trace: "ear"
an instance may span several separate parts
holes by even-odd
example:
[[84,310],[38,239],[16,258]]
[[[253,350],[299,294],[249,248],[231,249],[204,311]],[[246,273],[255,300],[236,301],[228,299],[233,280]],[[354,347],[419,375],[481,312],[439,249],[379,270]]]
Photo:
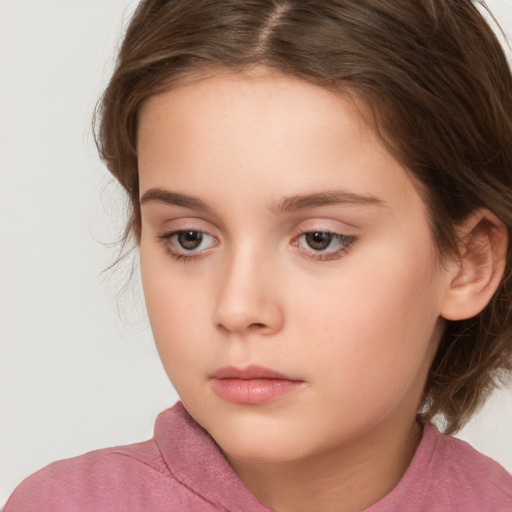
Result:
[[493,213],[486,209],[478,209],[457,229],[459,240],[459,252],[447,266],[450,282],[442,303],[441,316],[448,320],[461,320],[470,318],[481,312],[490,301],[500,282],[504,273],[508,240],[506,227]]

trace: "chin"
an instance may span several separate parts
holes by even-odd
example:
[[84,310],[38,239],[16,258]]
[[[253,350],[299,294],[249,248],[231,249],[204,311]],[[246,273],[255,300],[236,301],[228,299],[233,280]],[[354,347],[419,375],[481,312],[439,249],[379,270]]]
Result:
[[281,444],[277,443],[259,442],[254,442],[254,439],[247,438],[243,440],[233,442],[233,439],[222,444],[218,443],[224,453],[228,459],[234,459],[245,463],[264,464],[276,464],[289,462],[303,458],[304,454],[297,453],[297,448],[289,450]]
[[280,425],[276,425],[271,422],[257,421],[251,424],[242,425],[238,423],[232,424],[226,421],[221,425],[212,428],[211,426],[207,429],[224,453],[230,458],[250,463],[285,463],[307,457],[307,444],[300,439],[300,433],[293,429]]
[[208,432],[227,457],[250,463],[283,463],[301,460],[321,452],[332,445],[333,437],[339,438],[338,428],[333,435],[332,428],[325,428],[315,420],[308,419],[312,414],[303,415],[301,406],[299,413],[293,406],[283,406],[282,402],[266,405],[262,407],[244,406],[223,403],[216,400],[189,402],[187,408],[196,421]]

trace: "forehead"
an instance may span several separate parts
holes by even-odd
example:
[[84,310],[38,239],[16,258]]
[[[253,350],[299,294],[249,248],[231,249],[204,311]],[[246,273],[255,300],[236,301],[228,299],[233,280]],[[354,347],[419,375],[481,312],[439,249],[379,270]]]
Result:
[[192,188],[208,184],[208,192],[228,194],[230,190],[255,194],[259,191],[276,195],[289,195],[341,187],[359,194],[388,196],[387,200],[405,202],[415,190],[406,171],[391,155],[350,98],[295,78],[266,70],[260,70],[247,74],[219,73],[188,82],[149,99],[141,109],[138,136],[138,149],[141,193],[152,187]]

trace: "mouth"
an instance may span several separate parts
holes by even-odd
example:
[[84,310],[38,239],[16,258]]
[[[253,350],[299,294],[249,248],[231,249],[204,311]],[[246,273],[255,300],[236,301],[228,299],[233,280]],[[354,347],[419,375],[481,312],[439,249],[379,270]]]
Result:
[[243,368],[233,367],[224,367],[217,370],[209,376],[211,385],[214,392],[223,399],[232,403],[250,405],[261,405],[275,400],[299,389],[305,385],[305,381],[288,376],[274,370],[254,365],[251,365]]

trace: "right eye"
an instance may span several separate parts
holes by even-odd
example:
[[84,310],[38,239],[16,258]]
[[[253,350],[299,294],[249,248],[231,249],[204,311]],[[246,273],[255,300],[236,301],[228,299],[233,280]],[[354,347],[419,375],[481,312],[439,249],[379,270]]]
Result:
[[177,258],[183,258],[199,256],[203,252],[217,245],[217,240],[212,236],[200,230],[178,230],[158,236],[164,243],[169,253]]

